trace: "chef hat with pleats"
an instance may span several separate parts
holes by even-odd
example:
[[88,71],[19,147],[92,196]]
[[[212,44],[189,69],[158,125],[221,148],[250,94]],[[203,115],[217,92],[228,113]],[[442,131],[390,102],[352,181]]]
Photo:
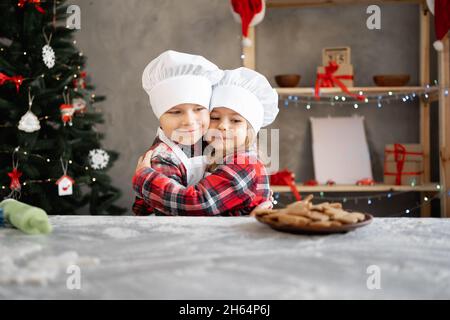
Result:
[[213,87],[213,92],[211,100],[211,110],[218,107],[225,107],[233,110],[238,113],[250,123],[256,133],[262,128],[272,123],[275,119],[279,111],[278,106],[278,95],[275,89],[273,89],[268,80],[261,74],[253,70],[243,67],[232,70],[225,70],[224,75],[217,85]]
[[148,64],[144,70],[142,77],[142,86],[149,96],[151,107],[157,118],[170,109],[175,106],[184,103],[198,104],[207,108],[209,108],[212,91],[212,86],[216,84],[223,76],[223,72],[213,63],[201,56],[178,52],[169,50],[162,53]]

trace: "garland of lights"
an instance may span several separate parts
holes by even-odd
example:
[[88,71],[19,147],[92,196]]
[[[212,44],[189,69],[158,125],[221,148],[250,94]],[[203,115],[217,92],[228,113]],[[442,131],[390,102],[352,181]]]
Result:
[[[349,200],[353,200],[355,204],[358,204],[358,199],[363,199],[367,200],[367,205],[371,205],[374,199],[380,200],[380,201],[384,198],[390,199],[394,196],[400,195],[413,192],[414,191],[405,191],[403,192],[389,192],[383,195],[369,196],[342,197],[325,197],[323,192],[320,192],[321,196],[320,197],[321,200],[334,202],[339,201],[345,203],[349,201]],[[389,214],[386,216],[397,216],[405,214],[409,214],[418,209],[430,204],[434,200],[440,198],[444,191],[439,191],[433,197],[423,196],[423,204],[417,204],[416,206],[408,208],[396,213]],[[287,205],[277,200],[280,198],[280,193],[274,193],[274,198],[273,205],[279,204],[283,206]],[[436,188],[440,190],[439,184]]]
[[[32,156],[38,158],[47,163],[58,163],[62,160],[61,159],[57,159],[57,160],[44,157],[41,155],[20,150],[20,147],[16,147],[13,151],[0,150],[0,153],[5,153],[9,154],[13,152],[13,153],[22,154],[25,156]],[[56,177],[58,178],[52,178],[36,180],[27,180],[21,183],[22,186],[26,186],[32,184],[40,184],[54,182],[59,180],[60,176]],[[82,166],[78,165],[75,163],[70,159],[66,161],[69,164],[74,164],[81,168]],[[92,183],[95,183],[97,179],[90,174],[90,179]],[[92,171],[88,166],[84,167],[85,171],[93,172]],[[2,184],[1,189],[3,191],[7,189],[7,186],[3,185]],[[83,185],[86,183],[78,183],[78,185]]]
[[289,95],[283,99],[280,96],[280,101],[284,102],[284,106],[288,108],[291,103],[297,105],[304,104],[306,109],[311,109],[312,105],[329,105],[333,106],[338,105],[352,105],[356,109],[362,104],[376,103],[379,109],[382,107],[383,103],[389,103],[393,101],[401,100],[405,103],[408,102],[412,102],[416,99],[421,99],[426,102],[429,101],[430,94],[439,92],[439,90],[444,90],[444,96],[448,96],[449,88],[439,88],[441,87],[427,85],[425,91],[422,93],[418,93],[414,91],[404,91],[395,93],[391,91],[382,94],[378,93],[365,95],[363,91],[359,91],[359,95],[364,95],[366,99],[363,102],[350,96],[345,95],[321,96],[319,98],[309,95]]

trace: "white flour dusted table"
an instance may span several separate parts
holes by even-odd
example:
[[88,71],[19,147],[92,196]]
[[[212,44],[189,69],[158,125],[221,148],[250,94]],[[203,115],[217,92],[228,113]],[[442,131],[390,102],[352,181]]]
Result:
[[[53,233],[47,236],[29,236],[13,229],[0,229],[0,299],[224,299],[306,299],[325,298],[352,299],[425,298],[450,299],[450,219],[376,218],[371,225],[346,234],[326,236],[303,236],[277,232],[249,217],[134,217],[54,216],[50,218],[54,228]],[[377,282],[382,287],[376,290]]]

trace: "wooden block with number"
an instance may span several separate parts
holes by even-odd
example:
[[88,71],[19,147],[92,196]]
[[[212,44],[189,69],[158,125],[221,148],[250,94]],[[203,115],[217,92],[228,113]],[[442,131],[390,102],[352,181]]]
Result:
[[331,60],[335,61],[336,63],[340,65],[345,64],[350,65],[351,63],[351,51],[350,47],[335,47],[331,48],[324,48],[322,51],[322,65],[326,66],[327,65],[328,65]]

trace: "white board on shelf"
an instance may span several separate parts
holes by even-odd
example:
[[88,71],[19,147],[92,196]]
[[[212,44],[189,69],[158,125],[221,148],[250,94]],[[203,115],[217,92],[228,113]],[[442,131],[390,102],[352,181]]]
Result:
[[317,118],[311,117],[313,159],[314,163],[315,178],[320,184],[324,184],[328,180],[332,180],[338,184],[354,184],[359,180],[365,178],[372,178],[372,174],[369,150],[364,128],[364,117],[356,116],[350,117],[337,117]]

